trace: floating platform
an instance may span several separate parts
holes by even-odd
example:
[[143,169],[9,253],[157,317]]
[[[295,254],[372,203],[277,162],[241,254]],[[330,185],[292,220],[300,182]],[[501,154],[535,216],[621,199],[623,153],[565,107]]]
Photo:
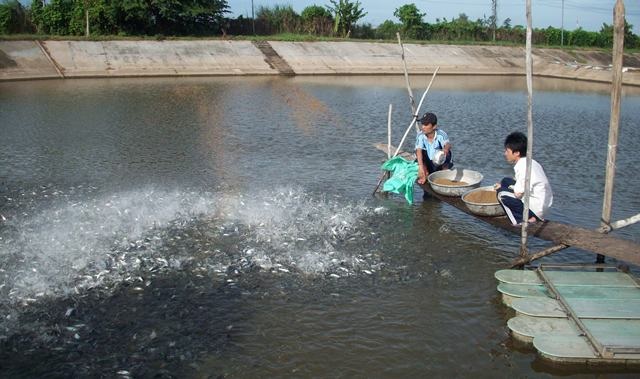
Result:
[[[594,299],[598,298],[605,299],[633,299],[640,300],[640,291],[633,287],[617,287],[595,286],[569,286],[558,286],[557,289],[565,298],[577,298]],[[503,304],[510,306],[513,300],[525,297],[532,298],[553,298],[553,296],[544,285],[521,284],[499,283],[498,290],[502,295]]]
[[533,344],[541,357],[559,363],[578,363],[612,365],[636,368],[640,367],[640,287],[636,279],[627,273],[616,271],[592,272],[576,271],[553,271],[540,269],[536,271],[502,270],[496,272],[495,276],[499,283],[498,290],[503,295],[503,302],[516,311],[516,316],[508,321],[507,326],[515,339]]

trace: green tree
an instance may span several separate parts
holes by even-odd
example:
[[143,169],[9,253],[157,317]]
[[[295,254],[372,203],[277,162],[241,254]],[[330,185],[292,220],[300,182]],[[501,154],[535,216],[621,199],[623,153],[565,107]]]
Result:
[[561,45],[562,33],[561,29],[555,28],[550,26],[542,31],[540,31],[544,33],[545,39],[545,43],[548,45]]
[[21,33],[27,32],[27,14],[23,6],[16,0],[4,0],[0,5],[0,34]]
[[43,16],[44,8],[44,4],[43,0],[32,0],[31,4],[29,7],[29,17],[32,24],[34,28],[36,33],[38,34],[42,33],[44,23]]
[[633,31],[633,25],[628,23],[625,18],[625,32],[624,47],[627,48],[636,48],[640,47],[640,38],[639,36],[634,34]]
[[612,47],[613,45],[613,26],[605,23],[604,22],[599,32],[599,36],[598,40],[599,42],[599,46],[604,47]]
[[402,6],[394,10],[394,16],[398,18],[402,24],[401,33],[408,38],[421,38],[423,33],[423,18],[427,13],[420,13],[415,3],[402,5]]
[[43,31],[45,34],[64,35],[69,35],[70,33],[69,27],[72,15],[74,5],[72,0],[52,0],[51,2],[46,4],[42,12],[43,26]]
[[100,8],[98,12],[99,19],[108,23],[102,27],[112,28],[116,26],[119,31],[129,34],[136,35],[146,34],[179,35],[201,34],[217,32],[222,22],[224,14],[228,12],[227,0],[195,0],[187,1],[165,0],[100,0]]
[[121,26],[117,24],[116,17],[117,11],[112,0],[93,0],[89,9],[90,30],[92,34],[103,35],[116,35],[122,32]]
[[143,35],[152,33],[151,27],[153,23],[151,19],[152,16],[149,8],[145,2],[140,0],[112,0],[103,8],[102,17],[102,22],[98,22],[98,29],[104,32],[107,21],[115,26],[113,32],[117,34]]
[[[599,33],[599,47],[613,47],[613,25],[603,23]],[[633,29],[633,25],[628,23],[625,18],[624,37],[624,48],[634,48],[638,47],[638,36],[634,35],[632,31]]]
[[395,23],[390,20],[386,20],[381,24],[380,24],[376,30],[376,35],[375,33],[376,38],[383,39],[396,39],[396,33],[400,31],[402,25]]
[[258,8],[256,18],[265,24],[270,34],[281,33],[295,33],[299,31],[301,20],[300,16],[294,11],[291,5],[282,6],[280,5],[276,5],[271,8],[262,6]]
[[360,24],[354,24],[351,35],[355,38],[364,39],[374,39],[376,34],[375,29],[370,23],[364,23]]
[[581,46],[585,47],[590,46],[595,46],[599,38],[599,33],[595,32],[590,32],[585,30],[581,28],[579,28],[570,32],[568,38],[568,45],[575,46]]
[[334,6],[326,6],[334,15],[334,31],[335,33],[348,38],[354,25],[367,14],[360,6],[359,0],[354,3],[348,0],[330,0],[330,3]]
[[311,5],[302,10],[301,17],[303,28],[307,33],[318,35],[329,34],[331,30],[331,26],[333,21],[331,13],[324,7],[316,5]]

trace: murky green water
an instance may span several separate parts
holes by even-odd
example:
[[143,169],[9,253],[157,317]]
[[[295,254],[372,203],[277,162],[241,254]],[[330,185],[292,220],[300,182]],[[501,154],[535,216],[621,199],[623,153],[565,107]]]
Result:
[[[86,80],[0,83],[0,213],[7,219],[0,226],[0,374],[10,377],[430,377],[545,377],[559,374],[592,377],[637,376],[637,372],[553,367],[536,358],[534,350],[512,344],[505,323],[512,314],[500,302],[493,273],[506,266],[517,254],[519,237],[498,230],[433,199],[422,200],[418,190],[413,207],[398,197],[371,197],[383,155],[371,146],[386,141],[387,104],[394,103],[394,141],[398,142],[410,119],[404,78],[226,78]],[[551,219],[596,228],[601,212],[610,102],[607,86],[537,79],[534,102],[534,155],[545,167],[555,193]],[[523,78],[437,78],[422,111],[434,111],[452,139],[456,165],[481,171],[488,185],[513,171],[502,158],[502,140],[512,130],[526,130],[526,97]],[[622,110],[613,219],[627,218],[640,210],[636,152],[640,142],[640,90],[626,89]],[[542,262],[592,262],[593,254],[569,249]],[[640,241],[638,224],[615,233],[620,237]],[[413,87],[425,87],[429,78],[414,78]],[[531,251],[548,246],[544,241],[532,240]]]

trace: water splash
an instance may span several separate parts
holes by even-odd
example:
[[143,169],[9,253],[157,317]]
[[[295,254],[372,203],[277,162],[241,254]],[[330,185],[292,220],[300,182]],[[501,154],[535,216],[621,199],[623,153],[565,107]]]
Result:
[[[336,271],[336,266],[347,267],[352,271],[363,267],[363,259],[349,242],[366,240],[372,236],[364,231],[363,217],[375,212],[362,203],[352,204],[345,204],[337,199],[316,198],[299,189],[283,189],[273,192],[264,192],[254,197],[234,196],[222,202],[225,206],[220,209],[226,220],[247,227],[247,245],[262,248],[261,254],[269,256],[269,261],[295,268],[301,272],[309,274],[318,274]],[[245,252],[245,256],[250,257],[254,256]]]
[[[213,200],[195,193],[164,192],[153,190],[113,194],[105,197],[85,197],[80,199],[74,194],[65,195],[63,191],[55,191],[60,196],[49,205],[8,219],[4,227],[9,231],[3,234],[2,244],[4,253],[2,257],[3,284],[9,288],[8,299],[26,301],[34,297],[63,294],[102,284],[108,277],[112,277],[124,268],[139,268],[141,260],[129,252],[134,248],[141,248],[151,245],[153,231],[167,227],[172,222],[207,212],[214,207]],[[114,267],[115,260],[120,260],[120,267]],[[29,197],[28,203],[35,201]]]
[[16,307],[27,306],[47,297],[76,296],[91,288],[107,292],[123,282],[143,289],[155,276],[171,270],[182,270],[197,275],[209,275],[233,283],[233,277],[256,269],[277,275],[310,275],[337,278],[360,275],[371,275],[382,268],[380,257],[364,249],[379,236],[368,230],[365,219],[369,215],[380,215],[385,209],[370,209],[362,203],[346,204],[343,199],[312,195],[299,188],[285,188],[264,191],[250,196],[220,192],[143,190],[104,195],[96,194],[95,187],[82,189],[74,188],[63,191],[49,188],[7,200],[16,203],[13,209],[19,209],[2,227],[0,235],[0,294],[4,300],[0,304],[9,321]]

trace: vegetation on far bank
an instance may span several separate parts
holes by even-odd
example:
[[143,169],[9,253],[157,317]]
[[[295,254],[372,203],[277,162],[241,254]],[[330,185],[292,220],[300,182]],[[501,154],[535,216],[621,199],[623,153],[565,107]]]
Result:
[[[188,2],[179,2],[171,0],[145,1],[114,0],[34,0],[26,7],[16,0],[0,0],[0,38],[7,40],[41,39],[88,40],[159,40],[215,38],[250,40],[310,41],[332,41],[357,40],[381,42],[395,42],[398,31],[405,42],[427,44],[431,43],[520,46],[524,44],[527,29],[520,25],[512,26],[509,17],[498,26],[496,14],[482,19],[471,20],[463,13],[451,20],[437,19],[435,23],[423,22],[425,15],[412,3],[397,7],[392,15],[400,22],[388,20],[376,27],[359,21],[367,14],[359,1],[331,0],[324,7],[316,5],[308,6],[298,15],[291,6],[276,5],[269,7],[259,6],[254,18],[239,16],[235,19],[224,17],[229,11],[227,0],[192,0]],[[535,46],[558,48],[590,48],[611,49],[613,38],[613,26],[604,23],[598,32],[587,31],[580,28],[570,31],[551,27],[534,29],[532,39]],[[634,51],[640,49],[640,37],[632,33],[633,26],[625,22],[625,50]]]
[[[272,41],[295,42],[363,42],[386,43],[397,44],[397,38],[389,39],[362,39],[316,36],[305,34],[283,33],[270,35],[206,36],[134,36],[112,35],[72,36],[21,34],[0,35],[0,40],[13,41],[45,40],[62,41],[164,41],[181,40],[185,41],[192,40],[226,40],[249,41]],[[524,41],[518,43],[507,41],[470,41],[454,40],[450,41],[442,40],[435,41],[415,40],[407,39],[402,43],[444,45],[495,46],[519,46],[524,47]],[[533,44],[537,48],[561,49],[569,52],[575,50],[583,50],[602,51],[608,53],[612,52],[610,48],[550,45],[544,44]],[[640,53],[640,48],[625,48],[625,53]]]

